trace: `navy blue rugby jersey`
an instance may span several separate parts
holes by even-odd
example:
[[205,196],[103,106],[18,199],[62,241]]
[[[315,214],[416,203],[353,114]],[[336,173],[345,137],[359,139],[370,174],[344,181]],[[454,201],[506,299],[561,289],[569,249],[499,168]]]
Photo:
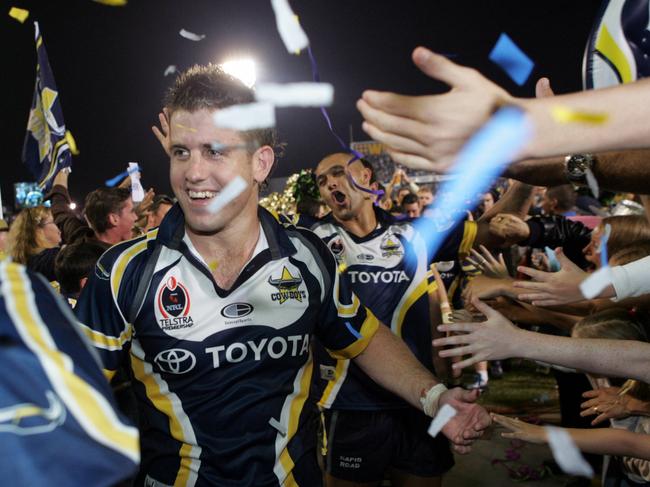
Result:
[[3,485],[46,486],[111,486],[134,475],[139,461],[138,431],[117,413],[110,386],[103,375],[99,360],[93,348],[82,333],[70,309],[41,276],[28,271],[21,265],[4,261],[0,263],[0,369],[2,373],[0,384],[0,475]]
[[[468,253],[474,242],[477,227],[475,222],[462,222],[453,229],[435,256],[430,255],[422,238],[416,229],[413,220],[397,220],[385,211],[375,207],[379,227],[361,239],[348,233],[330,214],[310,227],[327,245],[341,266],[345,268],[343,275],[363,304],[371,310],[377,318],[403,340],[422,364],[433,373],[429,293],[436,293],[436,283],[430,276],[429,264],[438,261],[454,261]],[[407,403],[375,383],[355,364],[348,360],[334,358],[320,350],[316,343],[315,350],[318,368],[315,378],[315,392],[320,406],[325,408],[355,410],[375,410],[408,407]]]
[[[259,210],[261,225],[260,239],[252,257],[229,291],[218,288],[208,267],[185,234],[183,214],[178,206],[173,206],[160,227],[144,237],[114,246],[102,257],[74,309],[109,370],[115,370],[127,355],[134,375],[134,390],[139,406],[142,452],[140,480],[150,486],[260,485],[315,485],[320,479],[303,479],[299,461],[314,453],[316,435],[311,421],[314,412],[307,401],[313,370],[311,345],[314,334],[338,358],[351,358],[363,351],[378,327],[377,318],[365,309],[338,274],[336,262],[326,247],[311,231],[283,227],[264,208]],[[160,251],[146,296],[135,318],[130,317],[138,284],[158,247]]]

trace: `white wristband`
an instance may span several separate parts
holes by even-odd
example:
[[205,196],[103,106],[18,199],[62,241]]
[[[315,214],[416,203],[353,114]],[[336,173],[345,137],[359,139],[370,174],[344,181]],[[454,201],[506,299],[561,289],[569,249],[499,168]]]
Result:
[[433,418],[438,410],[439,403],[439,399],[442,394],[448,390],[444,384],[440,383],[434,386],[427,391],[422,393],[420,400],[424,413],[428,416]]

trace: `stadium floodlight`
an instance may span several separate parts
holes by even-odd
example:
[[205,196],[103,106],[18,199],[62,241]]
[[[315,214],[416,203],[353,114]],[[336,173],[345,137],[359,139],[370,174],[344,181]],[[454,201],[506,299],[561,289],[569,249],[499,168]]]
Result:
[[252,88],[256,80],[256,65],[253,59],[247,58],[240,58],[238,59],[231,59],[221,64],[222,69],[229,74],[241,80],[244,84],[250,88]]

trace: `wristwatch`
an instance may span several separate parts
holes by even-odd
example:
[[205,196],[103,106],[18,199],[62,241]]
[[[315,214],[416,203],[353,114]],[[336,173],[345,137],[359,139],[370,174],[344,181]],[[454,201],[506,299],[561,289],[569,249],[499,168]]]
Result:
[[574,154],[566,156],[565,161],[565,175],[568,181],[575,186],[576,185],[587,185],[587,173],[593,170],[596,160],[595,156],[586,153],[584,154]]

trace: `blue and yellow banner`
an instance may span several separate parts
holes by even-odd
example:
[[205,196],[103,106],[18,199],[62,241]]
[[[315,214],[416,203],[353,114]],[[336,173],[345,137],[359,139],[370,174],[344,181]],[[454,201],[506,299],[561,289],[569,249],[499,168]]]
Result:
[[37,57],[36,80],[34,94],[29,116],[22,158],[39,185],[45,191],[49,191],[53,178],[60,169],[71,166],[71,144],[74,150],[71,134],[66,130],[63,118],[59,93],[49,63],[48,58],[38,22],[34,22]]

